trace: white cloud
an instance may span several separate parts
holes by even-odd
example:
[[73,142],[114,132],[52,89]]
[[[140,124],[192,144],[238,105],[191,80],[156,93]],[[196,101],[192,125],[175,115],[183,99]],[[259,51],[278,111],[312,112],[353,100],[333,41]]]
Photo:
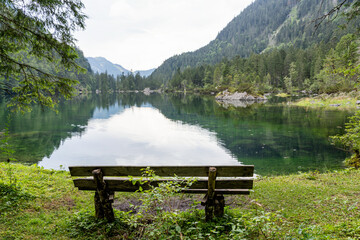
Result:
[[215,38],[218,32],[247,6],[253,1],[251,0],[240,1],[236,0],[124,0],[105,0],[101,1],[83,0],[86,7],[85,12],[89,17],[86,30],[82,32],[76,32],[75,37],[79,40],[78,44],[87,56],[102,56],[129,69],[142,70],[159,66],[162,62],[173,55],[195,50],[205,45]]
[[45,157],[39,164],[41,167],[58,169],[60,164],[64,167],[79,165],[99,165],[99,160],[101,160],[101,165],[199,165],[234,165],[239,163],[237,159],[232,156],[229,151],[219,144],[215,134],[199,127],[169,120],[157,109],[142,107],[143,108],[132,107],[105,119],[91,119],[82,136],[76,136],[65,140],[61,147],[54,151],[50,157]]

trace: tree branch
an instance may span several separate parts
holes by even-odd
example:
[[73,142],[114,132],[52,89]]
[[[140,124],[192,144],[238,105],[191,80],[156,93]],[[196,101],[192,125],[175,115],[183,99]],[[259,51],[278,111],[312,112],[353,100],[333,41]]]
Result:
[[[317,30],[321,24],[322,24],[325,19],[330,18],[336,11],[336,15],[334,19],[338,16],[338,13],[339,11],[348,0],[343,0],[343,1],[331,9],[328,13],[324,14],[317,18],[313,20],[312,19],[312,23],[315,23],[315,30]],[[319,11],[319,13],[321,9],[325,0],[322,0]]]

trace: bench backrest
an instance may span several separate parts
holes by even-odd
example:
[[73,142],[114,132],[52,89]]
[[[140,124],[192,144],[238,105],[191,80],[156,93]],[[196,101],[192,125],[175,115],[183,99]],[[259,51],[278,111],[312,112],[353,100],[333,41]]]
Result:
[[[138,176],[142,176],[143,170],[147,168],[147,166],[90,166],[92,167],[84,166],[72,166],[68,168],[70,169],[71,176],[92,176],[92,171],[96,169],[101,169],[104,176],[114,176],[123,177],[132,176],[136,177]],[[157,176],[164,177],[172,177],[175,175],[181,177],[207,177],[209,173],[209,166],[150,166],[150,169],[154,171]],[[231,166],[212,166],[216,168],[216,177],[253,177],[254,170],[254,166],[250,165],[233,165]]]
[[[140,189],[138,184],[134,184],[129,180],[128,176],[139,177],[143,175],[143,170],[147,168],[147,166],[73,166],[68,168],[72,176],[85,177],[93,176],[93,170],[97,169],[101,169],[105,181],[109,191],[123,191],[132,192]],[[227,194],[248,194],[250,189],[253,187],[253,180],[254,166],[250,165],[233,165],[231,166],[214,166],[216,169],[216,192]],[[157,186],[161,182],[168,181],[175,175],[179,177],[201,177],[196,182],[191,185],[191,189],[186,190],[186,192],[195,193],[205,193],[208,189],[208,183],[207,178],[203,178],[209,176],[209,166],[150,166],[150,169],[155,172],[155,175],[161,177],[169,177],[167,178],[162,178],[151,182],[151,185]],[[74,180],[75,186],[82,190],[96,190],[96,185],[92,178],[79,178]]]

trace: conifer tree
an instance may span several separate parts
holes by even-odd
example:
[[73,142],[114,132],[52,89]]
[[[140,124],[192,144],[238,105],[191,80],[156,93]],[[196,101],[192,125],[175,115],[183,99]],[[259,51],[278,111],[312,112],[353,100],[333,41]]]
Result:
[[26,1],[20,0],[2,0],[0,3],[0,88],[8,92],[12,93],[12,105],[24,109],[30,109],[31,104],[35,102],[44,106],[53,107],[59,96],[70,97],[74,90],[75,80],[52,74],[46,69],[40,68],[27,59],[33,59],[50,63],[56,66],[56,71],[73,70],[83,70],[75,62],[78,56],[75,46],[75,40],[72,34],[76,30],[85,28],[85,21],[86,17],[82,12],[84,5],[80,0],[30,0]]

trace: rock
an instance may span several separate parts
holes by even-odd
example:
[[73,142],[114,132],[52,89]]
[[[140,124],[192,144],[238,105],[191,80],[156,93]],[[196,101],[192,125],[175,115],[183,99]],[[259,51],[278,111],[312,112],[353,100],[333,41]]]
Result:
[[151,91],[150,88],[145,88],[143,91],[144,94],[146,95],[150,95]]
[[243,93],[236,92],[232,94],[227,90],[223,90],[225,91],[219,93],[215,98],[218,100],[235,100],[252,101],[260,101],[267,100],[267,98],[265,97],[255,97],[251,95],[246,92],[241,92]]
[[230,107],[230,106],[237,107],[245,108],[255,103],[255,101],[247,101],[231,100],[218,100],[217,103],[226,109]]
[[331,104],[328,106],[337,107],[341,106],[341,104]]
[[359,105],[360,105],[360,100],[356,101],[356,104]]

